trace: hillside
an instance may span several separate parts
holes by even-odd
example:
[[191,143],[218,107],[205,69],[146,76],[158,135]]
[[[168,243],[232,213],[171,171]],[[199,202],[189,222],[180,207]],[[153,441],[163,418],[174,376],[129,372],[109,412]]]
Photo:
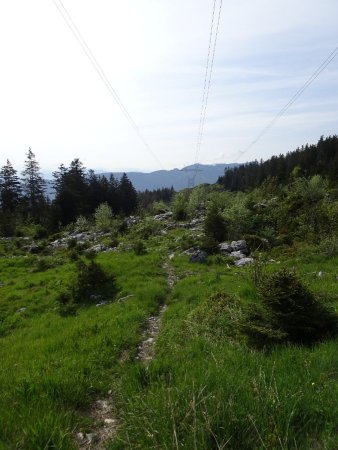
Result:
[[[161,170],[148,173],[136,172],[125,172],[137,191],[153,190],[172,187],[177,191],[187,188],[189,184],[189,178],[192,177],[196,169],[196,174],[195,185],[206,183],[211,184],[215,183],[219,177],[223,175],[226,169],[237,166],[239,164],[221,164],[209,165],[200,164],[187,166],[181,169],[165,170]],[[124,174],[121,172],[113,172],[114,177],[119,178]],[[110,173],[103,173],[106,177],[110,177]]]
[[0,447],[4,449],[126,449],[175,448],[204,450],[226,448],[236,450],[337,448],[336,369],[338,365],[338,283],[338,202],[336,186],[317,174],[309,178],[297,177],[284,184],[275,183],[266,184],[247,193],[226,191],[219,185],[204,185],[177,193],[165,212],[155,213],[152,204],[130,217],[112,216],[107,205],[98,208],[94,216],[83,217],[55,234],[39,237],[40,228],[30,222],[25,225],[26,236],[0,239]]

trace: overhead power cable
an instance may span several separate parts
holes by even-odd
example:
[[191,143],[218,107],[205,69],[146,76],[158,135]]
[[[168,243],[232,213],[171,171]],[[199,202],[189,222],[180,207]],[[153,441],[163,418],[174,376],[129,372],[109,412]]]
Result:
[[288,102],[273,118],[262,130],[252,142],[243,150],[238,152],[239,154],[238,158],[234,161],[236,162],[256,144],[270,129],[286,112],[297,100],[303,93],[318,77],[326,68],[333,60],[338,54],[338,47],[336,47],[329,55],[320,65],[302,86],[293,96]]
[[205,74],[201,107],[200,118],[197,138],[195,158],[195,169],[191,178],[189,179],[190,187],[194,187],[197,173],[199,171],[198,164],[201,147],[204,133],[204,129],[206,118],[207,109],[214,63],[217,42],[222,9],[223,0],[220,1],[215,32],[214,27],[216,8],[216,0],[214,0],[209,37],[209,41]]
[[65,22],[97,73],[123,114],[139,138],[145,148],[161,168],[163,168],[162,163],[151,148],[141,132],[139,128],[131,116],[113,87],[95,56],[68,11],[61,0],[52,0]]

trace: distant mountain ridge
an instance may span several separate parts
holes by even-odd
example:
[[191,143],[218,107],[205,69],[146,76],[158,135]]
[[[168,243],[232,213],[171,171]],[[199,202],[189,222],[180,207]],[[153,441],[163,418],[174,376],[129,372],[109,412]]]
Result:
[[[164,170],[160,170],[148,173],[138,172],[125,172],[137,191],[154,190],[173,186],[174,189],[178,191],[188,187],[195,171],[196,170],[195,185],[206,183],[212,184],[217,182],[218,178],[224,175],[225,170],[238,166],[239,164],[234,163],[232,164],[216,164],[212,165],[196,164],[185,167],[181,169]],[[107,172],[99,174],[109,177],[111,173],[118,179],[120,179],[124,172]]]

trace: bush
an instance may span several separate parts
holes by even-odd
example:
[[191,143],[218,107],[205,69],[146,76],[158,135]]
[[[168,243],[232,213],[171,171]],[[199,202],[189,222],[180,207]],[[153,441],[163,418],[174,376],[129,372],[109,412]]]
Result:
[[175,196],[173,200],[172,205],[173,218],[176,220],[184,220],[187,218],[188,214],[187,207],[188,209],[188,200],[187,196],[184,192],[180,192],[175,195]]
[[87,218],[81,215],[79,216],[78,216],[75,222],[74,227],[75,231],[80,232],[88,231],[90,227],[90,226],[89,222]]
[[215,205],[212,204],[210,208],[208,209],[206,217],[204,223],[204,229],[205,235],[209,237],[218,242],[226,240],[228,236],[227,229],[227,225],[225,220],[220,213]]
[[318,300],[301,281],[296,274],[286,269],[281,270],[269,276],[264,276],[258,288],[258,292],[263,302],[259,305],[253,305],[248,310],[243,327],[251,342],[254,346],[262,347],[277,343],[291,343],[309,345],[315,342],[337,334],[338,328],[337,315]]
[[243,236],[243,238],[247,243],[249,247],[250,251],[250,252],[260,250],[267,250],[269,247],[269,241],[266,239],[254,234],[247,234]]
[[116,290],[115,287],[115,281],[113,277],[108,277],[99,264],[92,260],[88,263],[86,263],[82,260],[77,261],[77,269],[76,278],[72,288],[72,297],[76,303],[82,303],[90,300],[91,295],[101,295],[107,292],[106,291],[109,283],[109,295],[114,295]]
[[323,239],[320,243],[320,249],[326,256],[330,257],[334,257],[338,255],[338,237],[336,236],[330,236],[332,237],[327,237]]
[[99,264],[98,264],[92,259],[86,262],[80,258],[76,263],[76,272],[74,280],[69,288],[62,292],[56,297],[59,304],[59,312],[61,316],[74,315],[79,305],[89,303],[96,302],[99,297],[107,296],[112,297],[116,294],[116,283],[114,277],[105,273]]
[[137,240],[133,245],[132,247],[134,252],[137,256],[143,255],[147,253],[147,250],[145,244],[142,240]]
[[198,245],[201,250],[203,250],[209,254],[215,254],[219,253],[219,249],[217,240],[213,237],[211,236],[205,235],[198,239]]
[[199,334],[211,339],[229,337],[235,337],[238,333],[238,324],[242,316],[242,311],[240,303],[236,297],[225,292],[218,292],[213,294],[202,303],[189,315],[187,324],[190,332]]
[[111,207],[106,203],[101,203],[97,208],[94,215],[96,228],[102,231],[108,231],[111,226],[113,216]]
[[133,237],[140,238],[146,240],[153,236],[158,235],[164,226],[158,221],[157,221],[152,218],[147,218],[142,221],[133,227],[133,229],[130,233],[135,236]]

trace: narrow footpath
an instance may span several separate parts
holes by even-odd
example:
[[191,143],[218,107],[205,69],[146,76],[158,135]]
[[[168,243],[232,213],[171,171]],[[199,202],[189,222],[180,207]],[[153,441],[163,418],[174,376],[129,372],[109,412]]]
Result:
[[[89,413],[89,417],[96,422],[99,426],[93,433],[77,433],[76,438],[79,450],[90,450],[88,449],[104,450],[109,442],[113,439],[117,432],[118,428],[118,421],[114,413],[113,400],[111,396],[101,400],[97,400],[91,407]],[[167,308],[167,304],[162,304],[157,315],[148,317],[147,322],[147,326],[142,335],[142,340],[138,348],[136,359],[141,361],[145,364],[148,365],[155,355],[155,343],[160,331],[162,317]],[[173,267],[166,261],[162,267],[166,271],[167,277],[167,282],[171,292],[176,280]]]

